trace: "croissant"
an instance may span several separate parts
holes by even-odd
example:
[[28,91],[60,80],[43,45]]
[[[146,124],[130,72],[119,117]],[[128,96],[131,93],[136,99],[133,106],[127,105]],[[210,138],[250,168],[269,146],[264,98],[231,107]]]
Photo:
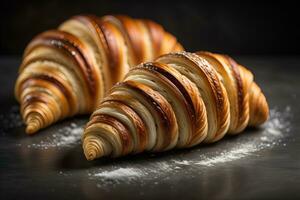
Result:
[[16,98],[20,103],[21,114],[26,125],[26,133],[31,134],[61,119],[79,114],[91,113],[95,108],[99,99],[103,98],[108,90],[127,73],[130,67],[147,60],[152,60],[158,56],[173,51],[179,51],[183,49],[174,36],[164,30],[161,26],[154,22],[149,20],[133,19],[126,16],[106,16],[99,18],[92,16],[75,16],[61,24],[57,30],[49,30],[39,35],[31,41],[25,50],[22,63],[19,70],[19,75],[15,87],[15,94]]
[[209,143],[218,141],[226,134],[239,134],[248,126],[257,126],[263,123],[268,119],[269,111],[268,105],[265,97],[258,85],[254,82],[252,73],[244,67],[238,64],[229,56],[205,52],[190,53],[186,52],[179,52],[163,55],[154,62],[142,63],[129,71],[122,82],[115,85],[110,91],[108,96],[103,99],[91,116],[90,120],[87,124],[82,138],[84,154],[89,161],[104,156],[118,157],[131,153],[138,153],[144,151],[160,152],[175,148],[185,148],[194,146],[202,142]]

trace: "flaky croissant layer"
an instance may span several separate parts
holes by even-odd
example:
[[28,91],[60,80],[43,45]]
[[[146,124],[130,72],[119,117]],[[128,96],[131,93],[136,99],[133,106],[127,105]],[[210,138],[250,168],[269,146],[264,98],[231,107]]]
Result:
[[61,119],[78,114],[91,113],[95,108],[97,103],[105,94],[112,85],[123,78],[128,71],[130,67],[147,60],[152,60],[158,56],[173,51],[179,51],[183,49],[174,36],[167,32],[159,25],[149,20],[133,19],[126,16],[105,16],[101,18],[93,16],[76,16],[61,24],[57,30],[50,30],[43,33],[34,38],[26,48],[15,87],[15,95],[21,106],[21,113],[25,123],[27,125],[26,132],[31,134]]
[[184,52],[167,54],[160,57],[154,62],[146,62],[130,70],[123,81],[115,85],[94,112],[86,126],[83,137],[83,147],[86,158],[90,160],[104,156],[111,156],[115,157],[145,151],[164,151],[174,148],[182,148],[191,147],[203,142],[209,143],[218,141],[226,134],[238,134],[248,126],[257,126],[267,121],[269,110],[265,96],[254,81],[252,73],[244,67],[238,64],[229,56],[205,52],[188,53]]

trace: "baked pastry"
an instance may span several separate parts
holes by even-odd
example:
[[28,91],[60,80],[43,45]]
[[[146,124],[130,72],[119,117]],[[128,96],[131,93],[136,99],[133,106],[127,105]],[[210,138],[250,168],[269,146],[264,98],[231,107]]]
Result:
[[239,134],[248,126],[258,126],[267,120],[269,113],[267,101],[261,90],[253,80],[253,74],[244,67],[238,64],[229,56],[205,52],[190,53],[186,52],[164,54],[154,62],[142,63],[128,72],[123,81],[113,86],[109,93],[96,108],[86,126],[82,140],[84,153],[88,161],[104,156],[117,157],[132,153],[138,153],[144,151],[160,152],[175,148],[184,148],[194,146],[202,142],[209,143],[215,142],[223,138],[225,134]]
[[147,60],[152,60],[159,55],[174,51],[179,51],[183,49],[174,36],[164,30],[161,26],[154,22],[149,20],[133,19],[126,16],[105,16],[101,18],[94,16],[75,16],[61,24],[57,30],[50,30],[43,33],[34,38],[29,44],[25,50],[23,60],[19,70],[19,75],[15,87],[15,93],[16,99],[21,103],[21,113],[24,121],[27,126],[26,133],[31,134],[61,119],[79,114],[90,113],[95,109],[96,105],[109,89],[127,73],[130,67]]

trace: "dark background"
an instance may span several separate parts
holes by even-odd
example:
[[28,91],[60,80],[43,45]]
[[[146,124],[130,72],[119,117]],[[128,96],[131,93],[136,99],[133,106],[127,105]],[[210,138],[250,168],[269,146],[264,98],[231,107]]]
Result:
[[[0,117],[0,178],[0,199],[105,199],[252,199],[299,199],[300,171],[300,92],[299,88],[300,82],[299,7],[287,1],[276,3],[240,3],[227,2],[219,3],[209,0],[196,2],[185,0],[160,3],[156,1],[114,1],[86,0],[86,2],[68,1],[38,1],[26,0],[18,2],[0,0],[1,29],[0,34]],[[61,22],[73,15],[81,13],[91,13],[101,15],[116,13],[128,14],[134,17],[150,18],[158,22],[177,37],[188,50],[192,51],[201,49],[226,53],[237,57],[238,62],[248,67],[255,75],[255,79],[266,95],[271,109],[279,110],[284,118],[284,108],[290,108],[292,118],[286,119],[289,126],[283,129],[283,139],[273,146],[251,153],[243,158],[230,162],[220,163],[214,166],[197,168],[192,166],[184,166],[176,172],[165,169],[160,173],[151,172],[135,181],[124,181],[117,184],[119,180],[104,180],[100,177],[92,180],[89,173],[110,172],[119,168],[138,168],[145,169],[155,167],[155,163],[170,163],[187,160],[196,161],[203,156],[212,158],[235,149],[251,141],[261,140],[264,129],[247,129],[245,133],[236,137],[228,137],[214,145],[200,146],[190,150],[181,150],[154,155],[144,154],[127,157],[117,160],[100,160],[93,162],[86,162],[79,143],[71,147],[59,148],[53,147],[45,150],[27,147],[32,144],[38,144],[42,141],[49,141],[58,130],[68,127],[71,122],[84,123],[89,117],[73,118],[56,124],[30,138],[25,135],[18,116],[18,108],[14,99],[13,90],[22,52],[26,45],[37,33],[57,27]],[[268,125],[281,126],[276,120]]]
[[152,19],[161,24],[170,32],[174,34],[185,47],[188,51],[202,50],[206,50],[237,55],[295,55],[300,53],[299,40],[300,33],[299,28],[299,13],[297,5],[287,1],[283,1],[276,3],[241,2],[243,3],[233,2],[199,1],[180,0],[182,1],[115,1],[92,0],[86,1],[34,1],[32,0],[20,1],[9,0],[1,4],[1,37],[0,55],[21,55],[27,43],[31,40],[33,36],[48,29],[52,29],[56,27],[62,22],[73,15],[84,13],[90,13],[100,16],[108,14],[127,14],[133,17],[146,18]]

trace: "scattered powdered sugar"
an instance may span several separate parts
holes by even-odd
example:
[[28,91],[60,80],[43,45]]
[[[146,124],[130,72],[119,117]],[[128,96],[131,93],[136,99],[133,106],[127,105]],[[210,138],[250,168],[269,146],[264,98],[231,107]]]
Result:
[[71,123],[71,125],[72,126],[64,128],[67,129],[62,131],[61,130],[61,134],[59,133],[55,135],[55,138],[54,143],[58,144],[56,145],[59,146],[64,146],[72,144],[77,142],[80,141],[81,135],[82,137],[83,129],[82,127],[78,127],[75,123]]
[[190,165],[190,162],[186,160],[180,160],[182,161],[174,160],[175,165],[176,164],[183,165]]
[[132,168],[121,168],[111,171],[105,171],[93,174],[97,177],[108,178],[112,178],[116,179],[125,177],[127,178],[138,177],[142,175],[140,171],[141,170],[139,170]]
[[[183,165],[193,165],[212,166],[218,164],[232,161],[243,158],[255,152],[272,147],[281,143],[282,143],[282,138],[284,137],[284,133],[288,133],[290,130],[290,123],[289,119],[291,116],[291,109],[288,105],[283,112],[279,112],[277,108],[270,110],[270,119],[261,127],[264,129],[260,137],[242,138],[238,141],[234,141],[235,143],[232,148],[226,149],[213,156],[209,156],[203,155],[200,156],[201,160],[196,162],[195,160],[189,161],[185,160],[180,162],[174,161],[175,163]],[[285,146],[285,143],[282,144]]]
[[279,112],[277,108],[270,110],[270,118],[267,123],[266,122],[263,126],[264,130],[264,134],[269,135],[278,136],[282,136],[283,132],[289,132],[290,130],[290,123],[289,119],[291,116],[291,110],[290,106],[287,106],[283,112]]
[[[90,178],[97,181],[97,187],[101,187],[107,184],[113,184],[134,181],[140,181],[141,177],[145,180],[154,180],[154,183],[168,179],[175,173],[182,173],[191,174],[198,173],[208,167],[212,167],[245,158],[248,156],[258,155],[258,151],[269,149],[275,146],[286,146],[285,137],[290,131],[291,108],[289,106],[284,109],[274,108],[270,110],[270,119],[262,126],[260,130],[252,132],[248,130],[244,133],[231,139],[224,139],[212,147],[209,145],[193,149],[186,152],[181,155],[171,154],[159,159],[153,158],[146,160],[142,164],[138,164],[126,161],[122,163],[118,162],[114,165],[99,168],[92,170],[87,170]],[[78,123],[70,122],[64,122],[63,128],[58,129],[54,126],[44,132],[44,136],[31,138],[25,137],[26,142],[18,144],[18,146],[26,146],[29,148],[34,148],[44,150],[51,148],[71,147],[80,143],[83,130],[84,120]],[[8,113],[0,115],[0,120],[1,126],[0,130],[2,134],[8,134],[10,129],[22,127],[23,124],[19,112],[19,106],[13,106]],[[160,154],[154,154],[155,156]]]
[[83,133],[83,129],[82,125],[77,125],[77,124],[73,122],[68,125],[62,128],[58,129],[56,133],[52,134],[45,139],[41,140],[38,142],[26,145],[30,148],[47,149],[53,147],[70,147],[75,145],[76,144],[80,143],[80,140]]
[[[255,129],[254,133],[249,130],[245,133],[228,140],[220,142],[219,146],[209,149],[204,147],[200,147],[190,151],[184,155],[170,155],[163,159],[152,159],[148,162],[135,166],[134,163],[130,163],[130,167],[125,163],[118,163],[118,169],[116,165],[103,169],[99,168],[88,173],[89,177],[97,181],[97,187],[102,187],[108,184],[116,184],[124,182],[137,181],[141,182],[150,179],[156,182],[168,179],[175,173],[184,173],[189,174],[200,173],[203,168],[212,167],[244,158],[247,156],[257,155],[256,152],[274,147],[279,145],[286,146],[284,142],[284,138],[290,130],[291,109],[289,106],[282,110],[275,108],[270,110],[270,119],[261,128],[258,133]],[[214,150],[216,148],[219,150]]]
[[[42,130],[42,133],[38,135],[42,137],[26,137],[23,139],[19,139],[16,146],[26,146],[29,148],[35,148],[45,150],[49,148],[64,147],[70,147],[80,143],[81,137],[83,132],[83,128],[84,124],[82,120],[78,123],[72,122],[64,122],[64,127],[58,129],[54,127],[50,127],[51,130]],[[7,112],[0,114],[0,134],[5,135],[11,134],[11,132],[14,129],[20,128],[24,125],[20,114],[19,107],[15,105],[10,108]]]
[[233,149],[230,149],[232,150],[222,152],[218,155],[211,158],[207,157],[206,157],[202,160],[198,162],[191,162],[193,163],[187,162],[190,164],[202,165],[207,166],[212,166],[221,163],[229,162],[235,160],[242,158],[250,154],[251,153],[256,151],[259,150],[255,145],[251,144],[246,144]]

